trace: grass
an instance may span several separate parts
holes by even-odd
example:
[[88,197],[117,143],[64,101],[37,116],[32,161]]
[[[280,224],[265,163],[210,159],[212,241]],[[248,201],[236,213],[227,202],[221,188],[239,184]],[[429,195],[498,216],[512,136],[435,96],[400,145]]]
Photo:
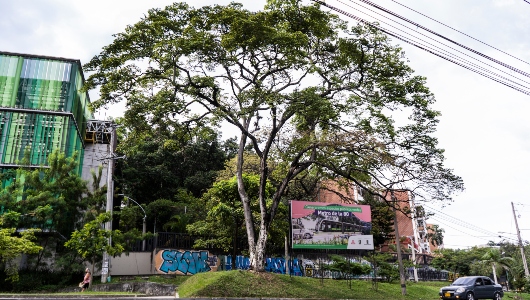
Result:
[[[344,280],[322,279],[267,273],[259,273],[248,271],[237,270],[233,271],[226,271],[201,273],[191,276],[179,276],[173,277],[161,276],[133,277],[120,280],[113,276],[113,283],[124,282],[146,281],[177,285],[179,296],[183,298],[285,298],[312,299],[348,299],[369,300],[373,299],[382,300],[439,300],[438,292],[440,287],[448,285],[448,282],[407,282],[407,295],[402,296],[399,282],[388,283],[378,282],[376,286],[369,280]],[[137,296],[146,296],[139,293],[115,292],[96,292],[88,290],[82,293],[84,297]],[[530,300],[530,294],[505,293],[504,300]],[[80,295],[80,292],[64,293],[42,293],[23,293],[27,296],[38,294],[40,298],[46,295],[60,296]],[[1,294],[3,296],[11,294]]]
[[[448,284],[448,282],[407,282],[407,295],[402,296],[399,282],[389,283],[378,282],[376,287],[371,281],[359,280],[345,280],[321,279],[266,273],[259,273],[237,270],[235,271],[211,272],[197,274],[189,278],[178,287],[179,296],[184,298],[229,297],[241,298],[252,297],[324,299],[375,299],[379,300],[392,299],[437,300],[439,288]],[[514,299],[516,294],[506,292],[504,299]],[[523,296],[522,300],[530,300],[530,294],[517,294]]]

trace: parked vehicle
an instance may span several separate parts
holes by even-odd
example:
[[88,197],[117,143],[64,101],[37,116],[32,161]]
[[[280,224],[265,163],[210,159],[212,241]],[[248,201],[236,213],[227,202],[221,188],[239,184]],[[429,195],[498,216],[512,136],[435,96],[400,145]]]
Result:
[[495,284],[489,277],[481,276],[468,276],[464,277],[461,277],[455,280],[450,286],[442,287],[439,292],[440,299],[465,299],[469,300],[480,299],[489,299],[500,300],[504,296],[503,287],[499,284]]

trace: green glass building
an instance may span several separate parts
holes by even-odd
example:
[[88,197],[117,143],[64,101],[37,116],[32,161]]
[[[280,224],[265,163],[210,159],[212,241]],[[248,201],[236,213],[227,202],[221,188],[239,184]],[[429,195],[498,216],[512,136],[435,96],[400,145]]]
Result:
[[83,159],[85,146],[84,141],[87,121],[93,118],[88,106],[89,102],[88,93],[80,91],[84,81],[80,60],[4,52],[0,52],[0,169],[3,171],[9,168],[18,167],[26,149],[30,150],[30,164],[35,166],[46,165],[50,153],[57,149],[69,156],[78,151],[78,175],[82,173]]

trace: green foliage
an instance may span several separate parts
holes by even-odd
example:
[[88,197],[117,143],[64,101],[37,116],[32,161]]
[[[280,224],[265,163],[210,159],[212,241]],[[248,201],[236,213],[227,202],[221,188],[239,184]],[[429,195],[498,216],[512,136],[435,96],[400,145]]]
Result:
[[385,253],[378,253],[373,255],[370,260],[376,271],[375,275],[380,277],[386,282],[390,283],[400,278],[399,270],[397,264],[392,262],[392,255]]
[[339,255],[331,255],[332,264],[323,264],[322,267],[323,270],[335,271],[340,273],[342,278],[346,278],[350,279],[356,276],[369,274],[372,270],[371,265],[354,262],[343,257]]
[[514,261],[514,259],[510,257],[503,257],[499,248],[489,248],[488,250],[482,257],[483,262],[491,265],[492,269],[493,277],[494,275],[495,282],[497,282],[497,276],[499,272],[499,269],[506,268],[504,269],[509,269]]
[[[20,168],[11,172],[7,172],[2,179],[7,183],[5,187],[0,193],[0,205],[4,210],[0,227],[9,236],[16,238],[15,229],[21,231],[23,240],[27,238],[27,247],[33,247],[32,251],[18,253],[37,254],[28,256],[27,265],[34,270],[49,267],[45,259],[50,256],[52,250],[61,238],[70,234],[72,230],[78,226],[82,216],[81,212],[87,208],[87,203],[81,199],[83,195],[87,190],[85,182],[77,175],[76,154],[70,158],[59,152],[55,151],[48,156],[48,167],[30,168],[27,163],[30,152],[26,152]],[[55,235],[38,236],[38,243],[44,247],[33,244],[37,239],[33,233],[39,230],[54,231]],[[7,271],[16,278],[16,266],[6,263]],[[9,256],[8,260],[12,261],[13,257]],[[13,246],[18,244],[13,241]]]
[[[188,232],[200,236],[195,243],[195,247],[199,248],[208,245],[213,245],[225,251],[229,251],[234,254],[240,254],[242,249],[237,249],[238,242],[247,236],[245,230],[245,221],[243,209],[238,191],[237,179],[234,177],[228,180],[222,180],[215,182],[212,188],[205,194],[201,200],[204,205],[204,211],[207,216],[205,220],[200,220],[187,226]],[[259,204],[257,200],[259,191],[259,175],[243,174],[243,180],[254,211],[256,211]],[[274,240],[283,248],[283,237],[287,234],[286,230],[288,227],[285,217],[283,223],[279,223],[280,221],[273,223],[270,233]],[[272,185],[268,185],[265,195],[270,197],[273,191]],[[287,206],[282,206],[282,214],[286,216],[287,212]],[[259,216],[256,216],[255,220],[259,220]]]
[[[169,231],[182,233],[186,232],[186,226],[194,221],[204,219],[204,205],[189,192],[184,189],[179,189],[176,195],[173,196],[172,200],[164,199],[160,199],[150,202],[146,207],[146,212],[148,216],[148,220],[151,219],[156,225],[156,232],[163,231]],[[139,218],[139,208],[130,208],[135,210],[135,215]]]
[[[513,258],[517,255],[513,248],[508,245],[504,245],[500,249],[494,248],[478,247],[474,247],[470,249],[442,249],[436,250],[434,258],[431,263],[432,266],[438,269],[445,270],[459,274],[460,276],[477,275],[487,276],[492,273],[492,265],[494,262],[497,275],[500,275],[508,269],[514,268],[517,269],[517,260]],[[512,248],[511,253],[501,254],[510,248]],[[513,273],[511,278],[515,277]]]
[[[373,236],[374,246],[377,250],[377,247],[394,238],[394,213],[391,207],[386,204],[386,202],[382,201],[376,197],[374,197],[368,193],[363,194],[363,200],[358,203],[364,205],[370,205],[371,211],[372,226],[371,233]],[[396,249],[392,250],[395,251]]]
[[[110,213],[103,213],[96,217],[96,219],[86,223],[82,229],[73,232],[70,240],[65,243],[65,246],[70,249],[74,250],[84,259],[94,265],[95,262],[101,261],[103,252],[107,252],[111,256],[115,256],[121,254],[124,250],[124,246],[117,241],[123,240],[121,232],[117,230],[112,231],[103,229],[102,226],[105,222],[111,221],[111,217]],[[109,244],[109,238],[113,238],[114,244]]]
[[105,209],[107,198],[107,188],[106,184],[101,186],[101,181],[102,177],[103,167],[100,165],[97,170],[91,170],[92,182],[91,188],[86,190],[86,196],[81,200],[86,208],[84,211],[84,216],[83,221],[85,222],[94,220],[99,214],[105,211]]
[[6,210],[21,214],[16,225],[11,220],[6,221],[13,226],[19,228],[38,228],[56,231],[63,235],[68,235],[75,227],[79,220],[80,210],[87,208],[81,200],[83,195],[86,191],[86,183],[76,173],[77,168],[75,156],[70,158],[55,150],[49,157],[48,162],[49,167],[33,169],[26,167],[22,167],[17,170],[15,180],[2,191],[0,197],[0,205]]
[[[5,280],[18,281],[19,277],[18,272],[19,267],[16,258],[23,254],[34,254],[39,252],[43,248],[35,243],[35,232],[39,232],[39,229],[28,229],[24,230],[19,234],[16,232],[16,228],[2,228],[4,224],[4,216],[0,216],[0,262],[4,265],[4,269],[8,276]],[[13,214],[10,214],[10,219],[14,219]]]
[[[119,161],[116,174],[116,186],[125,194],[132,197],[145,208],[147,215],[147,223],[155,232],[163,231],[186,232],[186,225],[195,220],[203,219],[202,208],[197,206],[197,199],[211,186],[215,179],[218,171],[224,167],[224,161],[231,155],[231,140],[221,142],[216,132],[207,127],[194,129],[189,132],[159,132],[159,128],[145,127],[139,127],[135,122],[124,120],[130,131],[124,135],[124,141],[120,146],[120,152],[127,154],[127,160]],[[142,213],[139,207],[133,206],[120,209],[120,228],[127,230],[141,226]],[[138,139],[139,134],[142,138]]]
[[[128,159],[118,161],[116,176],[117,186],[121,186],[124,194],[129,195],[141,203],[147,204],[158,199],[172,199],[183,189],[188,191],[195,197],[200,197],[213,183],[219,170],[223,169],[225,161],[230,154],[230,141],[221,142],[215,132],[203,133],[175,133],[161,134],[151,127],[145,129],[140,133],[138,128],[131,124],[131,132],[126,135],[126,139],[119,147],[120,153],[125,153]],[[142,138],[138,139],[137,134],[143,134]],[[202,130],[207,132],[207,127]]]

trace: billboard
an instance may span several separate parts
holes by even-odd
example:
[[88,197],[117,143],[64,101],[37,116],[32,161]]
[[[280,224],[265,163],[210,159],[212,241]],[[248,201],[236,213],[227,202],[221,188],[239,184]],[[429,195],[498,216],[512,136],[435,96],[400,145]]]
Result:
[[293,249],[354,249],[373,250],[373,236],[370,234],[372,226],[371,221],[371,211],[369,205],[364,205],[300,201],[291,201],[291,224],[292,228],[291,239],[291,244]]

